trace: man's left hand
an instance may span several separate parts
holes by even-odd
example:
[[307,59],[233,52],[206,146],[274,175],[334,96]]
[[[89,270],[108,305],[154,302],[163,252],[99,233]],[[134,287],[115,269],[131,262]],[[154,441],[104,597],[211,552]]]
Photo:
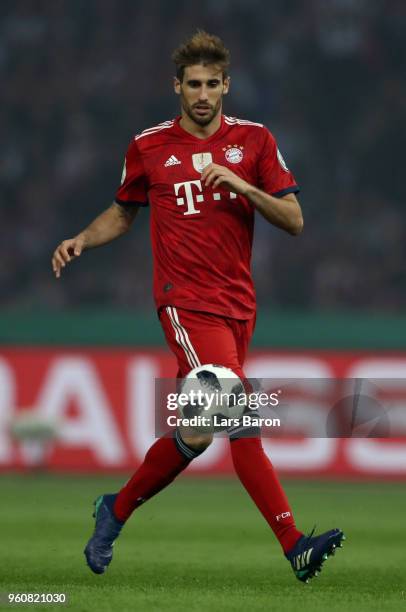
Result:
[[202,184],[207,187],[211,185],[213,190],[220,185],[225,188],[226,188],[235,193],[245,195],[250,185],[240,177],[234,173],[228,168],[211,162],[203,171],[201,177]]

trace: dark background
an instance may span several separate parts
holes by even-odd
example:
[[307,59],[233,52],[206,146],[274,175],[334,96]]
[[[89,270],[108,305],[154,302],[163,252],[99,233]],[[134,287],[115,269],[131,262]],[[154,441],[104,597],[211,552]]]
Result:
[[277,138],[280,149],[301,187],[300,201],[305,215],[305,231],[295,239],[258,219],[253,264],[260,308],[290,308],[321,313],[343,311],[400,315],[406,305],[405,253],[406,249],[404,155],[406,136],[406,89],[405,76],[406,3],[401,1],[348,0],[212,1],[73,1],[0,3],[1,142],[0,279],[2,310],[37,309],[56,312],[77,307],[152,310],[148,211],[143,210],[129,235],[106,248],[88,253],[63,272],[63,279],[56,283],[51,273],[50,256],[58,242],[73,235],[110,204],[120,180],[124,154],[133,134],[178,114],[178,100],[172,89],[173,66],[169,57],[173,49],[199,26],[221,36],[230,50],[232,86],[224,106],[225,113],[265,123]]

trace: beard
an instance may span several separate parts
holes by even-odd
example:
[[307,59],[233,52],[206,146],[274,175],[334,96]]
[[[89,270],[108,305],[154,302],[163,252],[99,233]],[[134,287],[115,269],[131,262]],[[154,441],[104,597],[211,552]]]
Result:
[[[198,125],[203,127],[209,125],[217,115],[221,108],[221,97],[214,106],[209,104],[201,104],[197,103],[193,105],[189,105],[183,97],[181,102],[183,109],[190,119]],[[208,110],[206,113],[201,115],[196,111],[199,106],[203,107]]]

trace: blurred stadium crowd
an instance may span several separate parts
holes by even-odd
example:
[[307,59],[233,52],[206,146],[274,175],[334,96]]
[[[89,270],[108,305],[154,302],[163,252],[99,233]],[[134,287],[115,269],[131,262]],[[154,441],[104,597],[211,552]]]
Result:
[[200,2],[153,0],[57,0],[53,2],[4,0],[0,7],[0,68],[2,88],[0,183],[2,193],[0,278],[3,307],[55,309],[88,306],[149,309],[152,305],[148,212],[143,210],[129,235],[109,247],[91,252],[65,271],[63,280],[56,282],[51,275],[50,256],[57,243],[75,233],[111,202],[120,179],[125,150],[133,134],[178,114],[178,101],[172,91],[171,50],[199,26],[222,36],[232,53],[232,90],[225,102],[225,113],[265,123],[277,137],[280,148],[301,187],[300,200],[305,214],[305,232],[294,239],[258,220],[253,262],[260,308],[276,306],[318,310],[357,309],[399,313],[406,305],[405,258],[406,252],[405,173],[402,160],[406,146],[406,3],[401,0],[276,0],[209,0]]

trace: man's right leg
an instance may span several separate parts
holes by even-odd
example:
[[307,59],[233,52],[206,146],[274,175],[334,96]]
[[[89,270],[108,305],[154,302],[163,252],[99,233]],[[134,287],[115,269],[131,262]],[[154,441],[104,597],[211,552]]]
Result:
[[182,431],[176,430],[175,436],[169,435],[163,436],[154,443],[148,451],[142,464],[118,494],[108,494],[100,496],[95,503],[95,517],[96,521],[95,530],[85,549],[85,554],[88,564],[92,571],[99,574],[103,573],[112,560],[113,552],[112,547],[126,521],[135,509],[171,483],[189,464],[192,460],[203,452],[211,442],[212,436],[203,434],[198,436],[187,437],[187,430]]
[[[201,434],[182,428],[174,438],[165,436],[156,441],[148,451],[143,463],[117,495],[104,495],[96,500],[96,531],[86,547],[85,554],[89,565],[94,572],[103,573],[112,558],[112,546],[127,519],[137,507],[171,483],[177,475],[185,469],[194,458],[203,452],[211,442],[212,436],[208,434]],[[160,319],[169,347],[176,357],[179,369],[178,376],[182,378],[193,368],[209,362],[214,346],[217,357],[222,350],[220,362],[229,363],[236,355],[235,343],[231,331],[221,318],[177,309],[173,307],[167,307],[160,312]]]
[[174,436],[170,435],[161,437],[149,449],[142,464],[118,494],[114,504],[114,513],[117,519],[123,522],[127,520],[131,514],[136,508],[156,494],[168,485],[188,466],[191,461],[202,453],[210,443],[212,438],[204,435],[188,438],[177,429]]

